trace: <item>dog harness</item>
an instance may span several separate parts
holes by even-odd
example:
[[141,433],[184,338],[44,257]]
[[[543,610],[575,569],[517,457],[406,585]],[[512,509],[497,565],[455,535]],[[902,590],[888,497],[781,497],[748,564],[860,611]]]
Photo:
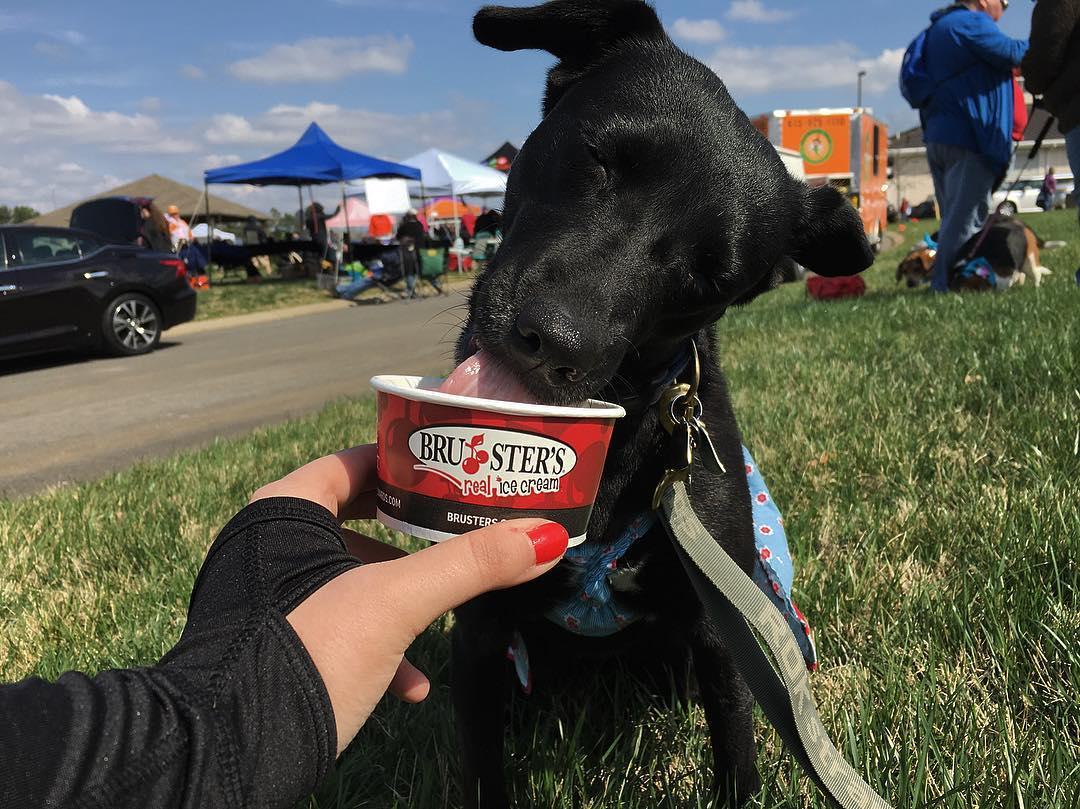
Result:
[[[612,635],[640,619],[642,615],[617,597],[611,586],[611,574],[618,569],[619,561],[635,543],[655,527],[659,518],[655,512],[645,511],[630,522],[614,543],[604,544],[588,541],[567,550],[564,560],[579,567],[580,589],[576,595],[546,611],[545,617],[565,630],[587,637],[604,637]],[[751,576],[754,582],[765,594],[781,614],[795,638],[808,670],[816,672],[818,665],[817,654],[810,625],[792,598],[794,567],[787,540],[783,519],[748,449],[743,446],[744,469],[750,489],[756,557]],[[527,650],[521,634],[516,631],[506,656],[512,662],[524,693],[531,693],[532,682]]]
[[[657,524],[658,514],[647,510],[633,519],[614,543],[604,544],[588,541],[568,550],[564,558],[579,569],[580,590],[574,597],[548,610],[544,616],[568,631],[587,637],[607,637],[639,620],[642,616],[618,597],[611,587],[611,576],[628,550]],[[795,636],[808,668],[816,671],[817,657],[810,626],[791,597],[794,570],[782,517],[748,449],[743,446],[744,466],[750,488],[756,555],[752,578],[782,614]]]

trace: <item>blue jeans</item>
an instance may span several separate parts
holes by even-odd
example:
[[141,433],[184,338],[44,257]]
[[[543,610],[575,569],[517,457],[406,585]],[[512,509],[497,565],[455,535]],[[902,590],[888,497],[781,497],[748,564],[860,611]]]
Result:
[[1080,125],[1065,133],[1066,146],[1068,159],[1073,175],[1075,184],[1074,197],[1077,202],[1077,207],[1080,208]]
[[338,297],[349,300],[353,299],[362,292],[376,285],[376,279],[372,276],[358,278],[358,280],[350,283],[339,284],[336,289]]
[[961,258],[961,251],[966,242],[979,231],[989,214],[990,194],[998,173],[985,157],[965,148],[949,144],[927,143],[927,154],[934,185],[936,198],[942,218],[931,285],[934,290],[943,292],[949,290],[949,278],[954,263]]

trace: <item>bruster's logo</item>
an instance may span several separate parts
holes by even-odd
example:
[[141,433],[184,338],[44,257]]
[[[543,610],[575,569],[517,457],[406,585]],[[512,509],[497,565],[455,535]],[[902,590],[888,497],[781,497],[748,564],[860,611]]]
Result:
[[464,496],[504,497],[529,495],[560,491],[562,478],[574,468],[578,460],[573,448],[561,442],[541,435],[473,426],[446,425],[423,428],[415,431],[409,436],[408,447],[418,462],[413,469],[434,473],[453,483]]

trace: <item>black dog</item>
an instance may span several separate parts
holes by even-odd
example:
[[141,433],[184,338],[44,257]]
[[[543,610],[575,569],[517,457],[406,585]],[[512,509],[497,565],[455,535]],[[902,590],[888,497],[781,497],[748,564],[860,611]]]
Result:
[[[484,7],[474,20],[478,41],[502,50],[544,49],[560,59],[548,75],[543,120],[522,147],[509,178],[503,225],[504,241],[490,265],[476,281],[458,348],[459,362],[481,347],[512,368],[539,402],[566,405],[592,397],[614,399],[629,411],[617,424],[588,531],[589,542],[609,543],[649,506],[663,467],[664,433],[651,405],[658,384],[671,380],[693,339],[702,358],[701,396],[707,424],[727,473],[715,475],[695,466],[691,492],[696,512],[718,542],[749,573],[754,551],[750,503],[736,422],[708,329],[730,306],[744,303],[777,284],[777,268],[787,256],[823,275],[848,275],[865,269],[874,260],[857,215],[849,203],[829,187],[812,190],[789,176],[775,152],[732,101],[717,75],[673,46],[652,8],[639,0],[557,0],[534,8]],[[655,526],[619,560],[619,575],[609,577],[618,598],[642,618],[608,638],[582,638],[546,619],[545,610],[580,591],[580,567],[567,563],[528,585],[478,598],[457,610],[453,634],[452,693],[463,756],[466,804],[507,807],[503,768],[507,647],[516,629],[526,639],[539,689],[545,682],[544,666],[576,655],[662,658],[678,668],[691,658],[711,734],[717,791],[737,804],[759,789],[751,720],[752,699],[690,587],[663,529]]]

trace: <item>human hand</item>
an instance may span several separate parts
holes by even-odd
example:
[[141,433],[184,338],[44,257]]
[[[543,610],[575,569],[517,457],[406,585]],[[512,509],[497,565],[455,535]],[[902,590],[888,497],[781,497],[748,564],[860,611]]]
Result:
[[[405,650],[428,625],[446,611],[485,592],[521,584],[553,568],[566,550],[568,536],[563,526],[534,518],[502,522],[428,547],[412,555],[345,528],[342,532],[349,551],[367,564],[337,576],[306,599],[286,616],[320,672],[334,709],[339,754],[347,746],[387,690],[408,702],[419,702],[429,694],[428,678],[404,658]],[[340,520],[375,517],[375,447],[368,444],[321,458],[258,490],[250,501],[271,497],[299,497],[322,505]]]

